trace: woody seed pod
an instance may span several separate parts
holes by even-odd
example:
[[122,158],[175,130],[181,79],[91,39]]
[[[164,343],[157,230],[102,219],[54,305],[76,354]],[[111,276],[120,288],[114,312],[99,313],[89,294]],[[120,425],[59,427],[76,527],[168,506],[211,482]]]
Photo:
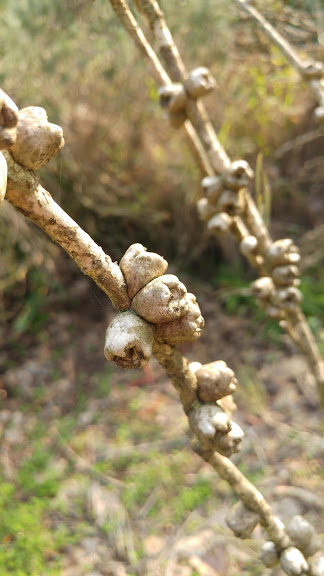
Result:
[[277,266],[273,269],[272,276],[274,283],[278,286],[296,286],[299,282],[298,278],[299,274],[299,270],[297,266],[291,265],[285,266]]
[[163,110],[167,111],[171,125],[176,128],[178,128],[183,124],[187,117],[185,109],[186,101],[187,97],[183,85],[180,83],[173,83],[173,84],[166,86],[161,87],[158,92],[160,99],[160,104]]
[[217,214],[211,218],[208,222],[207,226],[208,230],[216,234],[222,235],[228,233],[230,230],[233,220],[231,216],[225,212],[220,212],[222,213]]
[[108,361],[113,361],[120,367],[125,369],[132,368],[142,368],[147,364],[152,355],[152,350],[154,335],[154,327],[131,311],[119,312],[107,328],[104,352]]
[[258,247],[258,242],[255,236],[251,235],[249,235],[244,237],[240,243],[239,247],[242,254],[246,257],[252,256],[256,254]]
[[213,205],[209,202],[207,198],[202,198],[198,200],[197,204],[197,208],[199,216],[202,221],[207,221],[211,219],[217,212],[218,211],[217,207]]
[[231,508],[225,519],[228,527],[234,532],[235,536],[240,538],[245,539],[250,537],[257,524],[259,523],[260,519],[259,515],[252,511],[246,508],[243,503],[239,501]]
[[310,559],[309,562],[311,568],[311,572],[312,576],[324,576],[324,555],[321,555],[321,556]]
[[137,243],[130,246],[120,261],[120,267],[124,275],[127,284],[128,294],[131,300],[137,292],[152,280],[163,275],[167,269],[168,265],[167,261],[162,256],[148,251],[142,244]]
[[185,80],[184,85],[185,90],[189,97],[193,99],[197,99],[206,95],[210,93],[216,86],[216,82],[214,78],[210,72],[206,67],[199,67],[191,72],[188,78]]
[[303,61],[302,72],[303,75],[306,80],[321,79],[323,75],[323,65],[321,62],[312,60]]
[[298,265],[300,261],[300,255],[298,247],[294,243],[291,239],[281,239],[276,241],[272,244],[268,250],[266,255],[266,259],[269,265],[273,268],[277,266],[290,265]]
[[254,175],[253,171],[249,165],[245,160],[239,160],[233,162],[229,168],[223,173],[223,179],[226,187],[237,192],[240,188],[247,187]]
[[205,365],[204,365],[197,369],[196,374],[198,382],[197,385],[197,390],[199,399],[204,402],[214,402],[222,398],[235,392],[237,381],[234,372],[229,368],[225,362],[221,361],[216,361]]
[[46,110],[40,107],[30,106],[19,111],[17,130],[17,139],[11,150],[12,155],[16,161],[31,170],[37,170],[44,165],[59,152],[64,145],[63,132],[61,127],[48,122]]
[[219,212],[225,212],[229,214],[229,215],[233,215],[237,214],[240,210],[241,206],[240,195],[235,192],[231,190],[224,190],[220,195],[217,203],[217,207]]
[[298,548],[293,547],[289,547],[282,551],[280,555],[280,563],[283,569],[288,576],[301,576],[305,574],[308,569],[308,565],[303,555]]
[[302,300],[302,293],[296,288],[292,286],[288,286],[290,287],[278,289],[274,291],[272,299],[274,305],[288,312],[296,309],[300,304]]
[[218,406],[213,403],[204,403],[199,405],[191,410],[189,414],[189,421],[191,429],[202,445],[207,445],[214,450],[227,457],[240,450],[241,441],[244,435],[243,431],[235,422],[231,421],[229,416]]
[[194,362],[196,361],[189,363],[189,367],[192,372],[195,373],[196,373],[199,368],[201,368],[202,364],[199,362]]
[[187,293],[186,288],[175,275],[167,274],[153,280],[141,289],[134,297],[131,304],[133,310],[147,321],[156,324],[172,321],[183,316],[188,312],[189,304],[186,298]]
[[221,176],[214,176],[210,177],[204,177],[201,183],[204,192],[209,201],[213,204],[217,203],[218,197],[219,199],[220,194],[223,190],[223,182]]
[[301,516],[297,515],[291,519],[287,527],[287,532],[291,539],[294,545],[299,548],[306,557],[311,556],[319,550],[321,546],[321,542],[313,526]]
[[7,183],[7,163],[2,153],[0,151],[0,207],[4,199],[6,193]]
[[204,322],[199,306],[194,295],[189,292],[186,297],[188,304],[188,311],[185,316],[173,321],[157,325],[155,333],[156,340],[161,340],[170,344],[178,344],[186,342],[192,342],[196,340],[200,337]]
[[261,277],[252,283],[251,287],[253,293],[258,300],[269,301],[273,293],[274,289],[274,285],[273,281],[271,277]]
[[259,556],[260,560],[264,563],[266,567],[273,567],[279,563],[279,556],[276,549],[275,545],[272,541],[268,541],[263,544]]

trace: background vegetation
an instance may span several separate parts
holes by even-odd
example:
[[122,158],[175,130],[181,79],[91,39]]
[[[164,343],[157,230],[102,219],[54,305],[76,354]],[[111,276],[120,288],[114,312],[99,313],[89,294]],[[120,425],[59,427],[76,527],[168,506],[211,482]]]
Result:
[[[154,574],[170,565],[170,555],[188,533],[196,535],[201,549],[205,530],[211,531],[208,540],[224,550],[209,560],[210,574],[257,574],[260,567],[228,534],[222,523],[225,510],[232,498],[226,486],[205,469],[187,447],[186,426],[172,390],[155,364],[145,374],[116,372],[105,365],[102,351],[104,330],[112,311],[105,298],[43,234],[5,204],[0,213],[0,383],[9,393],[0,415],[2,480],[1,489],[0,566],[2,575],[33,576],[44,574],[145,574],[146,560],[157,546]],[[63,208],[117,261],[132,242],[140,242],[163,255],[197,295],[207,322],[205,336],[185,353],[202,362],[222,358],[240,372],[241,390],[239,420],[249,432],[242,463],[245,473],[265,491],[272,480],[320,493],[324,480],[320,459],[324,455],[316,433],[317,419],[302,393],[305,366],[278,329],[253,307],[247,284],[254,277],[230,242],[222,243],[208,237],[196,214],[195,203],[200,196],[200,177],[181,134],[172,130],[158,105],[157,87],[115,17],[107,0],[19,0],[2,0],[0,7],[0,85],[20,107],[35,105],[46,107],[50,120],[63,126],[66,144],[61,154],[39,173],[43,182]],[[217,91],[206,102],[221,141],[232,158],[245,157],[268,184],[255,192],[275,238],[293,237],[302,248],[304,309],[324,351],[324,230],[323,165],[324,137],[311,119],[314,103],[307,87],[260,31],[227,0],[161,2],[188,68],[206,64],[217,79]],[[258,6],[305,55],[323,59],[324,2],[260,0]],[[204,573],[197,559],[184,552],[177,554],[184,576]],[[320,503],[313,503],[308,511],[322,531]],[[275,442],[274,427],[265,406],[269,406],[282,424]],[[212,555],[208,550],[194,556],[206,564]],[[305,502],[294,501],[294,507],[307,508]],[[248,546],[257,549],[258,538]]]

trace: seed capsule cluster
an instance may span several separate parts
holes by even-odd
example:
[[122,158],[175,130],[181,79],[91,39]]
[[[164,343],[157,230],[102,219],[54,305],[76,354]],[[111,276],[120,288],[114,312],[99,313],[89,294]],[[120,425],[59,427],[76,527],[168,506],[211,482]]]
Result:
[[124,275],[131,301],[131,310],[117,314],[107,329],[105,345],[105,355],[108,360],[114,360],[121,368],[137,368],[145,366],[151,357],[154,338],[160,342],[165,342],[169,344],[179,344],[185,342],[191,342],[199,338],[204,322],[199,306],[194,295],[189,293],[183,283],[173,274],[165,274],[168,264],[164,258],[154,253],[149,252],[140,244],[133,244],[126,252],[120,262],[120,268]]
[[[253,177],[253,172],[248,163],[243,160],[238,160],[233,162],[229,168],[222,175],[205,177],[202,181],[202,186],[204,193],[204,197],[199,200],[197,204],[197,208],[201,219],[207,223],[208,230],[217,235],[225,234],[230,231],[234,216],[238,215],[241,211],[244,204],[244,200],[242,190],[248,186],[250,181]],[[246,242],[246,250],[251,249]]]
[[269,317],[280,320],[284,318],[286,313],[296,310],[299,306],[302,300],[302,295],[300,291],[297,287],[299,284],[299,268],[300,256],[299,251],[291,239],[282,239],[272,243],[266,254],[265,262],[271,276],[261,278],[255,281],[252,285],[252,290],[257,299],[260,306],[266,312]]
[[159,89],[160,104],[163,110],[167,112],[170,123],[174,128],[180,128],[187,118],[186,108],[189,100],[196,100],[207,95],[215,88],[216,84],[215,80],[208,69],[204,67],[199,67],[191,72],[186,80],[182,83],[174,83],[164,86]]

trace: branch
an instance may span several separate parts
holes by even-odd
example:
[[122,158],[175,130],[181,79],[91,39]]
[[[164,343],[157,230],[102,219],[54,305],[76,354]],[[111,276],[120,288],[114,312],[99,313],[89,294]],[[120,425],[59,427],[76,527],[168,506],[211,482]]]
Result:
[[129,308],[130,303],[124,278],[119,266],[111,260],[86,232],[81,229],[77,223],[64,212],[51,196],[39,183],[34,173],[16,162],[9,152],[4,152],[8,167],[8,181],[6,199],[21,212],[41,228],[71,256],[84,274],[89,275],[107,295],[117,309],[124,310]]

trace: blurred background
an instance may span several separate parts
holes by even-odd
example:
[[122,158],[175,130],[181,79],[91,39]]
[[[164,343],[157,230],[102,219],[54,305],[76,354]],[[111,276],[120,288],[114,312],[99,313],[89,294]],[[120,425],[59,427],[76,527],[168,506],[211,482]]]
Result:
[[[0,565],[2,576],[81,575],[167,574],[220,576],[265,573],[256,558],[262,532],[247,544],[236,541],[225,527],[223,514],[233,500],[230,489],[190,451],[186,422],[173,389],[154,360],[144,372],[122,372],[107,364],[102,353],[105,329],[114,312],[108,300],[63,251],[5,202],[0,213],[0,388],[4,390],[0,415],[1,506]],[[188,358],[202,362],[224,359],[240,377],[237,421],[245,428],[247,440],[237,461],[241,469],[267,494],[284,521],[295,513],[306,513],[323,533],[323,445],[319,436],[320,414],[303,390],[309,376],[303,359],[275,323],[267,320],[254,303],[248,287],[255,274],[242,259],[234,242],[221,243],[209,236],[197,217],[196,202],[201,195],[201,176],[182,135],[170,127],[158,104],[158,88],[106,0],[2,0],[0,7],[0,85],[21,108],[34,104],[46,108],[50,121],[63,127],[66,145],[60,155],[39,172],[40,180],[61,206],[118,262],[131,243],[139,242],[168,259],[170,269],[197,295],[207,326],[200,341],[183,349]],[[274,238],[292,237],[301,248],[303,307],[319,344],[324,353],[324,231],[323,168],[324,135],[311,118],[316,103],[308,87],[261,31],[228,0],[160,2],[188,70],[204,64],[217,79],[217,89],[205,102],[220,139],[232,159],[247,158],[263,185],[252,191]],[[256,6],[304,56],[324,60],[324,0],[259,0]]]

